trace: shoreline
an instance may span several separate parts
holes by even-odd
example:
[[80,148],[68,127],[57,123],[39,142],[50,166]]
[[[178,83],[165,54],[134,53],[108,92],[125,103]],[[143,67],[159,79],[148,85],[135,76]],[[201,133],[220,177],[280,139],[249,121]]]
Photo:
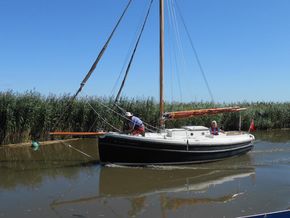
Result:
[[[58,139],[42,141],[36,141],[40,143],[40,145],[50,145],[57,144],[63,142],[73,142],[82,139],[84,139],[84,137],[80,137],[78,138],[62,139]],[[0,145],[0,148],[9,148],[26,147],[31,147],[32,143],[32,139],[30,142],[25,142],[13,144],[6,144]],[[290,131],[290,128],[281,128],[279,129],[272,129],[258,130],[254,132],[250,133],[253,134],[263,132],[272,132],[279,131]],[[228,132],[237,132],[235,131],[225,131]],[[87,138],[92,138],[90,137],[89,137]]]
[[[54,140],[42,141],[38,141],[41,147],[43,144],[44,146],[47,145],[51,145],[58,144],[62,142],[73,142],[78,140],[82,138],[74,138],[70,139]],[[32,141],[30,142],[25,142],[13,144],[8,144],[0,145],[0,148],[10,148],[27,147],[31,147],[32,145]]]

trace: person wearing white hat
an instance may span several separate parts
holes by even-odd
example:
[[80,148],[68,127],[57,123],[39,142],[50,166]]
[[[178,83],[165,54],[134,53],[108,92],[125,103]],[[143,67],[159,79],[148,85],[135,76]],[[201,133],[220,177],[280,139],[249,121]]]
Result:
[[134,115],[130,112],[126,112],[125,115],[127,117],[132,117]]
[[145,134],[145,128],[143,123],[141,119],[136,116],[132,116],[134,115],[130,112],[126,112],[125,115],[128,120],[128,125],[126,132],[131,134],[134,135],[140,135],[144,136]]

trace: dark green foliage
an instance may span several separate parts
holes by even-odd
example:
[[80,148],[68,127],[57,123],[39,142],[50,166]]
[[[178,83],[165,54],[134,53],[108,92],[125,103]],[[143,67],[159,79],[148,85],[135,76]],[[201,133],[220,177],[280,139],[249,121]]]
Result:
[[[49,138],[48,134],[58,121],[58,124],[55,130],[68,131],[84,131],[113,130],[106,122],[122,130],[123,119],[119,116],[105,107],[109,107],[121,113],[113,104],[114,99],[108,98],[92,97],[80,98],[76,100],[67,108],[70,97],[69,95],[57,96],[54,95],[44,96],[36,92],[28,92],[21,94],[15,93],[11,91],[0,92],[0,144],[17,143],[32,140],[44,140]],[[255,125],[257,129],[269,129],[290,128],[290,103],[258,102],[253,103],[241,102],[234,104],[214,104],[207,102],[180,103],[177,102],[166,105],[165,111],[175,111],[206,108],[233,106],[247,107],[248,109],[242,113],[242,130],[248,130],[252,117],[255,121]],[[154,126],[158,126],[159,112],[159,106],[153,98],[141,99],[137,99],[121,98],[119,104],[122,107],[140,117],[146,122]],[[169,121],[165,124],[167,128],[179,127],[185,125],[200,125],[209,126],[212,120],[216,120],[223,129],[228,130],[238,130],[239,113],[230,113],[213,116],[196,117],[188,119]],[[63,118],[59,121],[60,116],[64,113]]]

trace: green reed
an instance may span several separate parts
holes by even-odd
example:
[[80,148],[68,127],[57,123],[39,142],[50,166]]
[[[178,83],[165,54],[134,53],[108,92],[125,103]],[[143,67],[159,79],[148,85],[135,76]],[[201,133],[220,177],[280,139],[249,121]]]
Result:
[[[121,130],[122,129],[123,119],[102,105],[112,108],[120,113],[121,111],[114,107],[113,98],[95,97],[87,97],[79,98],[67,107],[70,97],[66,95],[57,96],[53,95],[44,96],[37,92],[33,91],[29,91],[21,94],[10,91],[0,92],[0,144],[18,143],[28,141],[32,139],[41,140],[45,140],[49,138],[49,133],[55,125],[55,130],[68,131],[86,131],[113,130],[104,120]],[[290,103],[266,102],[240,102],[228,104],[214,104],[207,102],[199,102],[183,103],[175,102],[173,103],[166,103],[165,111],[174,111],[216,107],[237,106],[246,107],[249,109],[242,112],[242,130],[248,130],[252,117],[255,121],[256,129],[271,129],[290,128]],[[152,98],[125,98],[120,99],[119,105],[129,111],[140,117],[146,122],[154,126],[158,126],[159,112],[159,104]],[[199,117],[188,119],[169,121],[166,124],[167,128],[178,127],[185,125],[200,125],[209,126],[211,120],[215,119],[224,130],[238,130],[239,113],[229,113],[220,115]],[[66,111],[61,120],[60,117],[64,111]],[[95,111],[99,114],[98,116]]]

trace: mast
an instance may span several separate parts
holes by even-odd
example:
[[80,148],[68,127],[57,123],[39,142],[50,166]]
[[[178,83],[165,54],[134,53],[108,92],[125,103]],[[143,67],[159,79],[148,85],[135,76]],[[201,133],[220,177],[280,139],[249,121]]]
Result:
[[164,101],[163,96],[164,98],[163,89],[163,80],[164,58],[164,0],[160,0],[160,4],[159,2],[160,8],[160,127],[164,127],[164,120],[162,119],[164,111]]

